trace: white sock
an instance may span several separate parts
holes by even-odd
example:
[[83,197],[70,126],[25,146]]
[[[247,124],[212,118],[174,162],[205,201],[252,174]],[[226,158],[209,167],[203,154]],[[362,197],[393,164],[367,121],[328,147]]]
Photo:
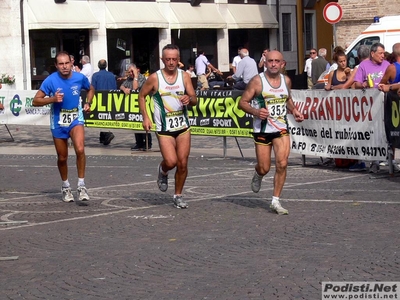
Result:
[[78,178],[78,186],[85,186],[84,179],[85,178]]
[[260,178],[263,178],[264,175],[259,175],[257,171],[258,170],[255,170],[255,174]]
[[62,187],[65,188],[70,187],[70,183],[69,183],[68,179],[64,181],[62,181]]
[[279,197],[273,196],[272,197],[272,202],[273,204],[277,202],[279,203]]
[[168,175],[168,172],[164,172],[162,168],[161,163],[159,167],[160,172],[164,175]]

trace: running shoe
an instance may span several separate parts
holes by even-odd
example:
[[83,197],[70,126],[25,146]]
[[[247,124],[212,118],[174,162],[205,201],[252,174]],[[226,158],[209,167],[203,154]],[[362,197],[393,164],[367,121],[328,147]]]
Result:
[[253,176],[251,184],[251,188],[254,193],[258,193],[261,187],[262,180],[263,176],[258,175],[256,171],[255,171]]
[[188,204],[183,200],[182,196],[179,196],[175,195],[173,200],[174,204],[175,207],[181,209],[183,209],[188,208]]
[[61,188],[62,196],[62,201],[67,202],[67,203],[70,202],[74,202],[74,197],[73,195],[70,187],[63,187]]
[[158,167],[158,178],[157,183],[160,190],[160,191],[165,192],[167,191],[168,187],[168,175],[164,175],[162,172],[161,167],[161,163]]
[[79,201],[86,201],[90,199],[85,186],[78,186],[77,190],[78,198]]
[[282,207],[279,201],[275,201],[271,203],[270,208],[272,210],[276,212],[277,214],[282,215],[288,215],[288,210]]

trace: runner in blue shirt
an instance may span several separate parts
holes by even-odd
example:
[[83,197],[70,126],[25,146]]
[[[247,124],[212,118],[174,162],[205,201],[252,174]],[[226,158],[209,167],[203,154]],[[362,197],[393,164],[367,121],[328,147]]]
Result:
[[[90,107],[95,91],[93,87],[85,76],[77,72],[72,72],[70,56],[67,52],[62,51],[57,54],[55,60],[55,64],[57,71],[48,76],[44,81],[33,99],[33,106],[42,106],[50,104],[51,108],[50,121],[50,126],[58,159],[57,164],[63,184],[61,189],[63,202],[73,202],[74,199],[68,179],[68,168],[67,164],[68,152],[68,138],[71,138],[76,155],[78,174],[78,186],[77,190],[78,200],[85,201],[90,199],[84,182],[86,159],[84,148],[84,121],[83,112],[90,113]],[[82,108],[82,100],[80,96],[82,89],[87,90],[87,99]]]

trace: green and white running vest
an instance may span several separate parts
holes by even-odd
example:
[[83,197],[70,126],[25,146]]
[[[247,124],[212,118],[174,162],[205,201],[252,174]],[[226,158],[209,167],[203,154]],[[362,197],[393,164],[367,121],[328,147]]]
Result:
[[269,112],[269,116],[266,120],[262,120],[255,116],[253,120],[253,133],[269,133],[280,132],[284,130],[288,130],[286,102],[289,96],[289,91],[287,87],[284,75],[280,74],[280,85],[276,88],[272,87],[265,76],[265,73],[260,73],[259,75],[261,79],[262,87],[262,93],[254,98],[252,105],[255,109],[263,108],[267,108]]
[[183,105],[179,98],[185,94],[183,70],[177,69],[177,77],[175,82],[171,84],[166,81],[161,70],[156,71],[158,79],[158,91],[153,95],[154,107],[154,120],[156,124],[156,131],[164,131],[173,132],[185,129],[190,127],[187,112],[187,107]]

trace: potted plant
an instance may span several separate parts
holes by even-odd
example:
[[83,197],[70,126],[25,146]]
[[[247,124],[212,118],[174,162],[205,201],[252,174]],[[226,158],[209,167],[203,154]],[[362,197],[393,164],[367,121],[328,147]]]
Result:
[[15,83],[15,77],[14,75],[2,74],[1,76],[0,83],[5,84],[11,85]]

